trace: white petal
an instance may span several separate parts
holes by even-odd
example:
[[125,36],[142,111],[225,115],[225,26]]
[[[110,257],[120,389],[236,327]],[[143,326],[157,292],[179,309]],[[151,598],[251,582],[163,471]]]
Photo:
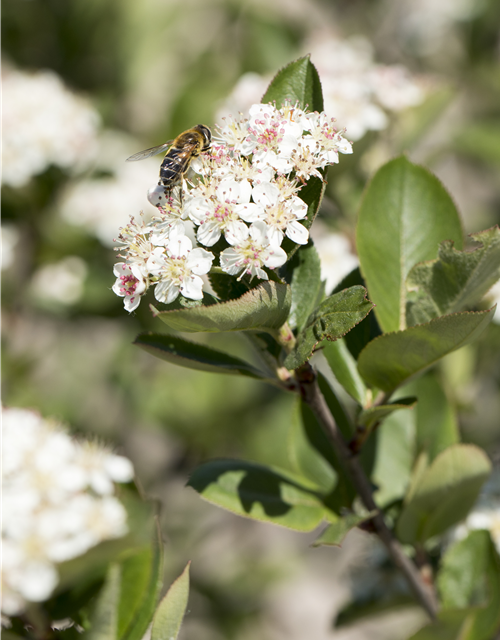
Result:
[[169,304],[174,301],[177,297],[180,289],[169,280],[157,282],[155,289],[155,298],[159,301],[165,304]]
[[203,282],[199,276],[193,275],[184,279],[183,283],[180,288],[182,295],[191,299],[198,300],[203,299],[203,290],[202,292]]
[[185,257],[192,248],[192,243],[190,239],[186,236],[177,236],[170,239],[166,246],[170,254],[174,257]]
[[261,221],[257,221],[250,226],[249,232],[253,240],[257,242],[262,245],[266,244],[268,240],[267,234],[269,229],[267,224]]
[[235,208],[236,213],[238,213],[239,217],[247,222],[253,222],[265,219],[265,213],[263,209],[260,205],[253,203],[247,203],[249,204],[236,205]]
[[264,263],[267,267],[272,268],[276,268],[282,266],[286,262],[287,258],[286,252],[280,247],[273,246],[268,249],[267,254],[263,253],[261,258],[264,258]]
[[301,224],[297,221],[291,221],[286,228],[286,236],[298,244],[304,245],[308,243],[309,235],[309,231]]
[[223,251],[220,255],[220,265],[223,270],[227,273],[231,275],[238,275],[242,270],[242,265],[240,264],[241,256],[236,250],[232,248],[228,248]]
[[283,231],[276,226],[270,225],[268,231],[268,238],[270,244],[276,247],[280,247],[284,237]]
[[249,230],[247,226],[243,223],[234,222],[233,224],[228,225],[225,235],[226,241],[231,245],[236,246],[241,244],[247,240],[249,234]]
[[264,206],[270,206],[275,204],[278,200],[279,194],[279,190],[277,186],[268,182],[261,182],[253,188],[252,193],[252,197],[253,201],[260,204]]
[[196,236],[198,241],[205,246],[209,247],[214,245],[218,241],[221,236],[221,230],[217,223],[213,221],[202,222],[198,228],[197,234]]
[[139,295],[133,295],[135,296],[125,297],[124,300],[124,308],[130,313],[134,311],[139,305],[141,300],[141,296]]
[[198,275],[207,274],[211,267],[214,257],[212,253],[200,248],[193,249],[186,260],[186,265],[194,274]]

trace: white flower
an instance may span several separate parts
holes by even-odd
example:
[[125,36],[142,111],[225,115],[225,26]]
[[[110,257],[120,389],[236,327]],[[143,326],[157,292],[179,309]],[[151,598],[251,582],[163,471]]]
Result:
[[64,305],[70,305],[74,304],[80,300],[83,294],[84,286],[84,281],[87,274],[87,266],[84,260],[77,256],[69,256],[58,262],[43,266],[36,271],[33,277],[30,287],[34,295],[41,300],[48,300]]
[[298,244],[307,244],[309,236],[308,229],[298,222],[307,216],[307,206],[299,197],[292,195],[285,199],[280,198],[280,189],[276,184],[262,183],[254,187],[252,193],[253,200],[261,206],[262,212],[241,213],[243,219],[249,222],[254,222],[262,219],[268,226],[268,235],[271,242],[279,247],[285,235]]
[[492,286],[486,295],[488,302],[492,306],[496,304],[497,306],[495,313],[493,317],[493,322],[500,325],[500,279]]
[[3,502],[2,535],[3,559],[3,594],[2,609],[8,616],[22,613],[27,601],[40,602],[50,597],[59,580],[56,563],[74,558],[104,540],[119,537],[127,533],[126,512],[123,506],[114,496],[114,482],[129,482],[134,475],[130,461],[94,444],[82,444],[72,438],[57,424],[45,420],[32,411],[19,409],[2,409],[3,461]]
[[186,207],[190,219],[198,225],[197,238],[200,243],[206,246],[213,246],[220,238],[223,232],[226,238],[229,232],[233,233],[245,226],[241,221],[243,211],[249,211],[257,208],[256,204],[250,203],[251,187],[250,183],[246,180],[238,182],[229,178],[220,183],[216,190],[215,197],[210,198],[196,197],[189,201]]
[[147,276],[138,264],[117,263],[114,267],[113,272],[116,277],[116,280],[112,288],[113,292],[117,295],[124,298],[124,305],[126,310],[130,312],[134,311],[139,305],[141,297],[147,290],[149,283]]
[[100,118],[97,113],[88,102],[69,91],[58,76],[53,71],[39,71],[35,73],[27,73],[7,68],[3,74],[3,138],[2,142],[3,172],[2,181],[14,187],[21,187],[27,184],[32,177],[44,171],[53,164],[65,169],[84,169],[97,152],[96,136]]
[[321,276],[325,283],[325,291],[329,295],[337,284],[349,273],[358,266],[359,262],[357,257],[352,252],[350,242],[344,234],[329,231],[325,226],[316,222],[312,229],[312,235],[316,249],[319,255],[321,263]]
[[191,240],[185,236],[177,236],[169,240],[164,247],[157,247],[152,253],[148,261],[148,269],[157,279],[155,290],[155,296],[158,301],[169,304],[175,300],[179,293],[188,298],[199,300],[203,298],[203,281],[200,276],[206,273],[210,270],[214,255],[200,248],[193,249]]
[[227,240],[232,247],[224,250],[220,256],[220,263],[223,270],[230,275],[240,275],[240,279],[245,274],[267,280],[268,276],[262,267],[266,266],[272,269],[282,266],[286,261],[287,257],[285,251],[278,245],[272,243],[269,234],[269,228],[263,221],[257,221],[250,226],[240,230],[235,234],[228,234]]

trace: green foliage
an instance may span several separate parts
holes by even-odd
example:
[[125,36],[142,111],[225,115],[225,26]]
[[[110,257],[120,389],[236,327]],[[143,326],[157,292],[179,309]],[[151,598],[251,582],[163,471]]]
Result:
[[154,616],[151,633],[151,640],[176,640],[178,635],[187,606],[189,594],[189,573],[190,563],[188,563],[181,575],[178,577],[170,587],[167,593],[161,601]]
[[279,71],[273,79],[262,99],[262,103],[275,103],[279,107],[287,102],[293,105],[298,104],[300,108],[312,111],[323,111],[323,100],[320,80],[316,69],[310,61],[309,55],[291,63]]
[[340,517],[328,526],[314,542],[313,545],[315,547],[324,545],[329,546],[341,546],[342,543],[346,535],[354,528],[373,517],[376,513],[375,511],[364,515],[351,514],[341,517]]
[[91,619],[91,628],[88,637],[92,640],[141,640],[151,622],[162,585],[162,546],[161,533],[158,527],[152,545],[127,553],[122,561],[110,565],[104,585],[95,604]]
[[299,531],[311,531],[325,518],[325,510],[318,495],[303,484],[299,478],[283,470],[276,470],[249,462],[233,460],[214,460],[206,463],[195,469],[189,480],[188,485],[195,489],[202,498],[238,515],[279,525]]
[[448,548],[443,557],[437,583],[443,607],[446,610],[474,608],[470,616],[467,630],[462,637],[466,640],[490,640],[500,628],[500,609],[498,605],[500,598],[500,559],[488,531],[472,531],[466,538],[455,543]]
[[327,342],[322,345],[322,351],[336,379],[344,388],[351,397],[358,402],[361,406],[365,405],[367,397],[367,390],[363,380],[359,374],[356,361],[352,355],[348,348],[347,343],[344,339],[339,339],[333,342]]
[[376,306],[375,311],[379,324],[386,333],[406,328],[406,302],[407,294],[405,284],[409,271],[417,262],[432,259],[436,256],[438,244],[444,240],[453,240],[458,247],[462,247],[462,230],[456,209],[450,197],[437,178],[424,168],[411,163],[403,156],[384,165],[373,178],[365,192],[360,209],[357,230],[357,247],[363,276],[367,284],[369,295]]
[[479,301],[490,288],[500,277],[500,228],[494,228],[474,234],[470,237],[483,246],[472,251],[456,251],[452,241],[443,242],[439,248],[438,259],[427,263],[418,264],[409,272],[407,286],[416,293],[408,299],[407,317],[410,325],[428,321],[433,318],[465,309]]
[[284,363],[287,368],[294,369],[305,363],[311,356],[316,346],[324,340],[334,340],[343,336],[366,316],[374,305],[366,297],[366,289],[359,285],[330,296],[323,301],[309,317],[303,329],[297,337],[297,344],[293,351],[288,355]]
[[362,411],[358,418],[358,423],[363,426],[368,430],[372,429],[374,425],[395,411],[402,409],[413,409],[417,402],[417,398],[413,397],[409,397],[407,398],[400,398],[396,401],[387,404],[383,404],[372,407]]
[[292,271],[291,284],[292,302],[288,322],[291,328],[296,329],[300,332],[303,328],[309,316],[320,302],[324,294],[324,289],[321,279],[321,266],[318,254],[311,239],[307,245],[299,249],[289,263],[288,270]]
[[160,318],[169,328],[183,332],[219,332],[251,330],[255,329],[272,331],[280,328],[287,319],[290,309],[292,296],[290,286],[274,282],[265,282],[245,293],[238,299],[211,305],[155,312],[155,316]]
[[359,356],[358,365],[360,373],[367,383],[389,393],[405,382],[424,371],[446,355],[473,341],[481,334],[491,321],[494,313],[494,309],[480,312],[464,312],[440,317],[425,323],[392,333],[383,334],[368,344]]
[[146,334],[142,334],[137,337],[134,343],[152,355],[177,365],[193,369],[218,373],[249,376],[256,378],[266,377],[252,366],[240,359],[206,346],[188,341],[175,336],[164,334],[155,334],[151,332]]
[[472,445],[454,444],[439,454],[425,471],[419,469],[417,481],[413,483],[405,499],[405,503],[396,530],[399,537],[405,543],[423,542],[432,537],[442,533],[465,517],[475,502],[481,488],[491,472],[491,462],[482,450]]

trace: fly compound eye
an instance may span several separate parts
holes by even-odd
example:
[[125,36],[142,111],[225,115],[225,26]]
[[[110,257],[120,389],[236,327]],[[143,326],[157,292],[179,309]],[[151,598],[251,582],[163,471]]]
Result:
[[156,207],[161,206],[166,203],[166,199],[165,188],[160,183],[149,189],[147,195],[147,199],[152,205]]

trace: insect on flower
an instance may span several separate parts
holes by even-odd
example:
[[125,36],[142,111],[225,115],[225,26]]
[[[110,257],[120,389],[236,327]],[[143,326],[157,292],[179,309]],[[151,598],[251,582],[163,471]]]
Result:
[[[189,167],[192,160],[210,149],[212,135],[210,129],[201,123],[183,132],[173,140],[168,141],[162,144],[137,153],[129,157],[126,161],[139,161],[166,151],[166,154],[160,168],[158,187],[163,187],[164,194],[167,198],[171,197],[172,190],[181,182]],[[161,189],[156,188],[150,191],[157,205],[161,200]],[[182,183],[180,193],[180,199],[182,204]]]

